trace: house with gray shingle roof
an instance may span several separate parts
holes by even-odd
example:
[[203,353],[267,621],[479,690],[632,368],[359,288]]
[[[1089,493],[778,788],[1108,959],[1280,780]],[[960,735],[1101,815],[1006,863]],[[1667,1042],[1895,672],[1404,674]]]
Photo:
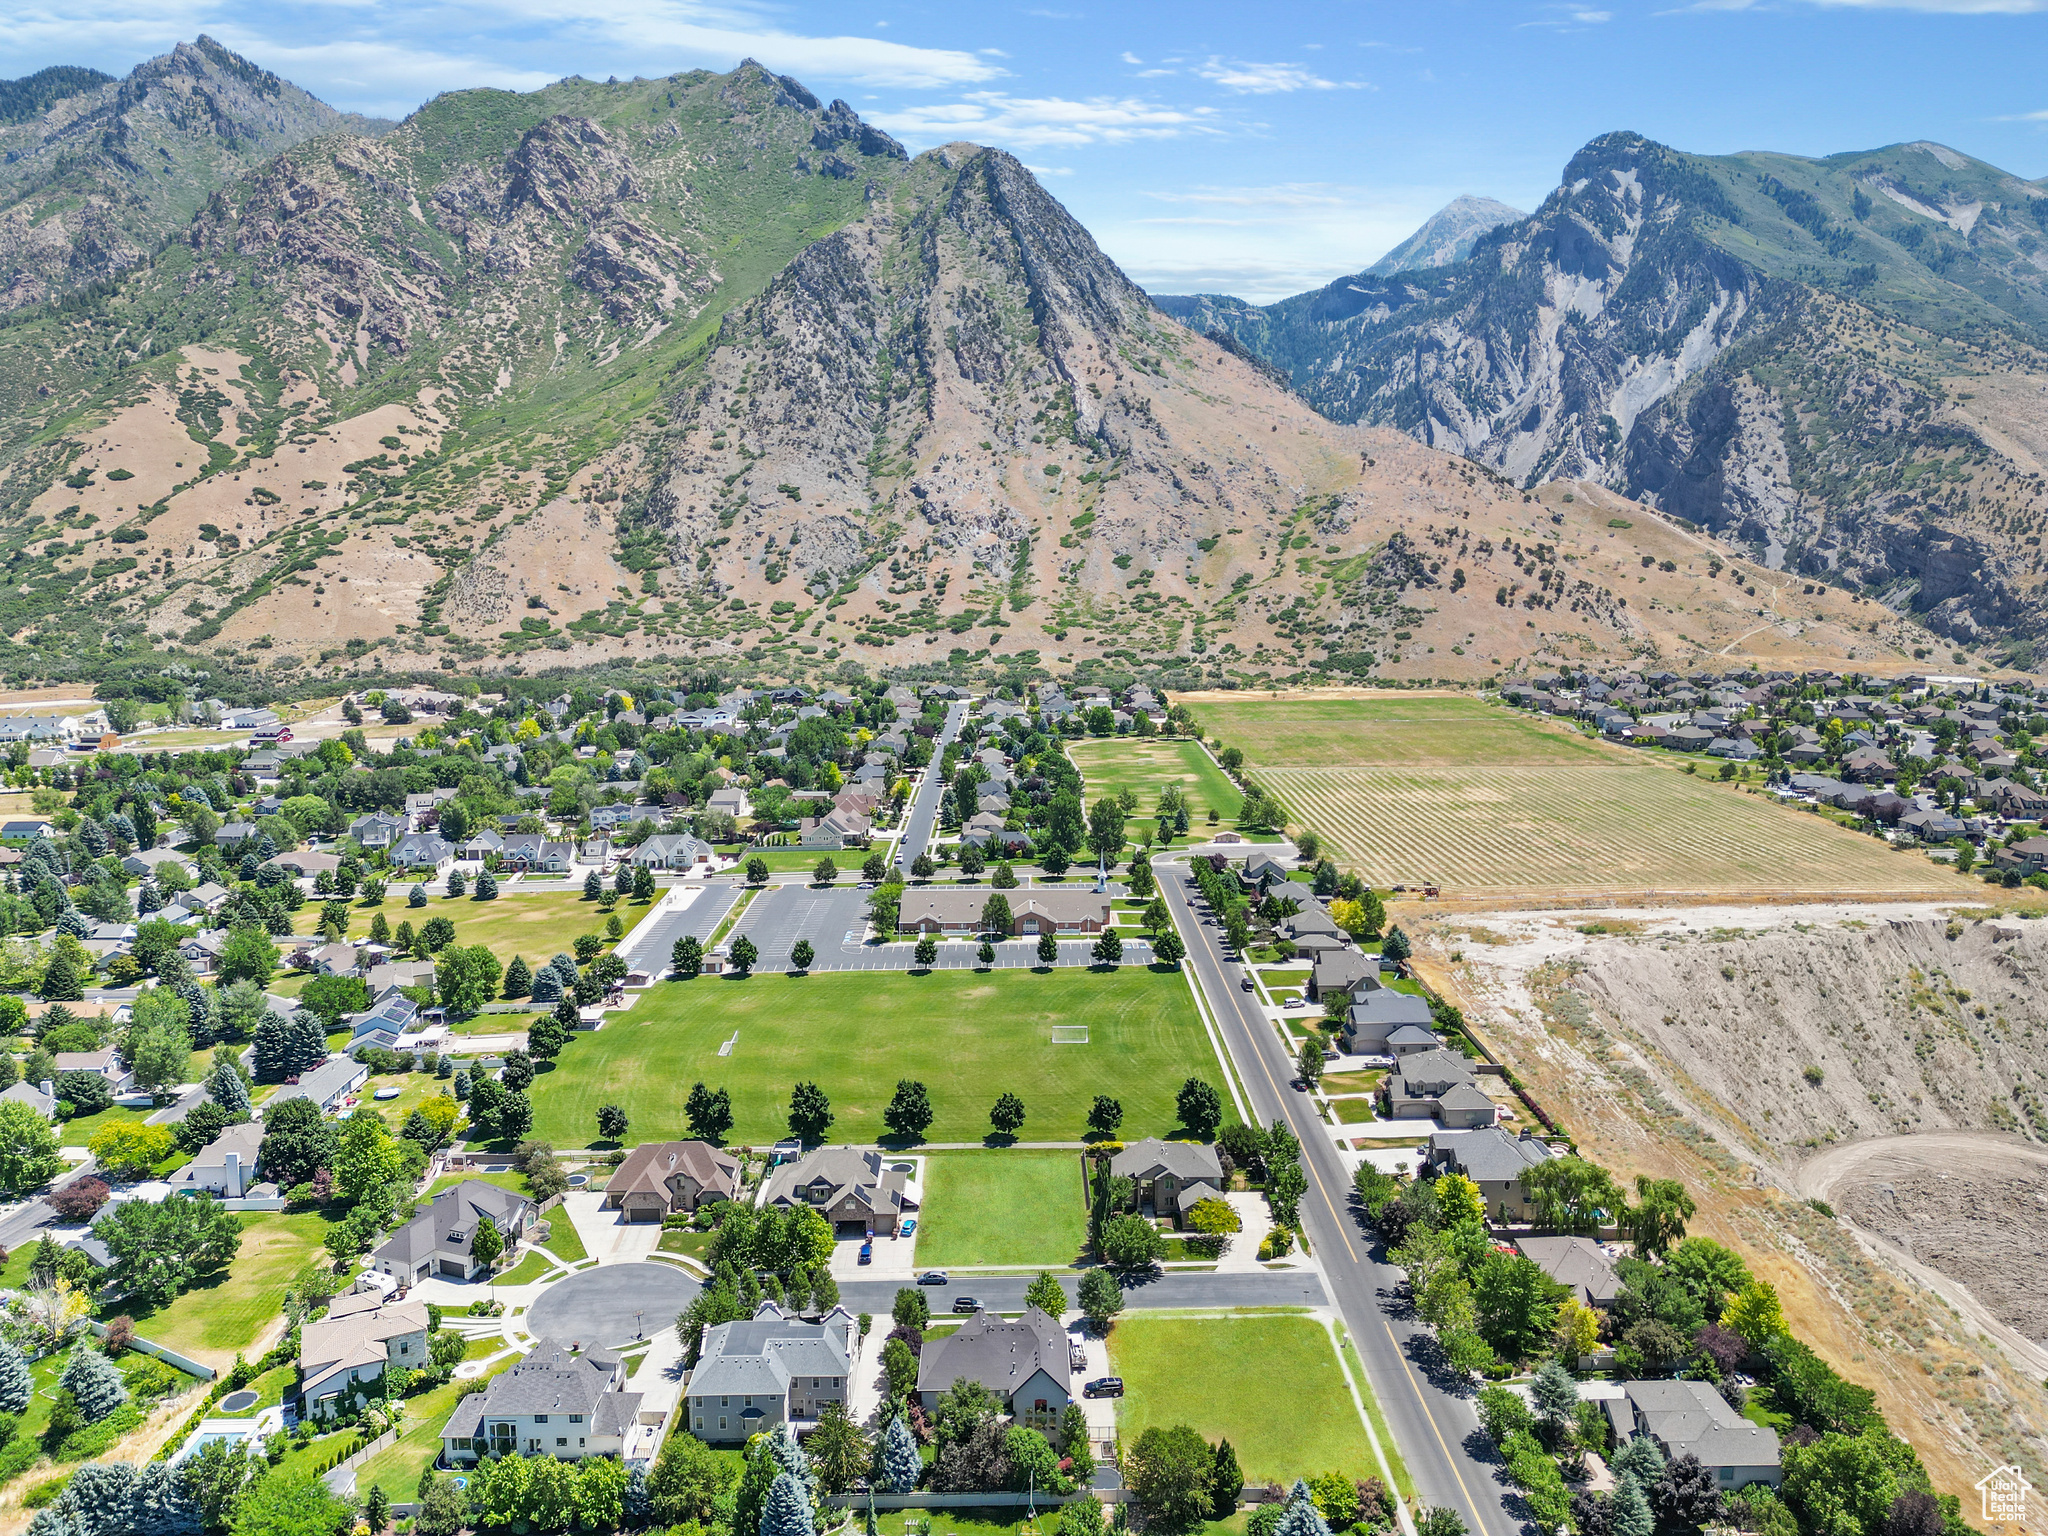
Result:
[[491,1220],[504,1239],[507,1252],[523,1236],[536,1211],[532,1201],[517,1192],[472,1178],[434,1196],[427,1206],[371,1254],[371,1267],[408,1285],[430,1276],[470,1281],[484,1274],[484,1268],[474,1257],[474,1236],[485,1217]]
[[559,1341],[541,1339],[524,1359],[492,1379],[484,1392],[461,1399],[442,1432],[444,1453],[451,1465],[472,1465],[486,1455],[552,1456],[565,1462],[603,1455],[623,1457],[627,1439],[636,1422],[643,1394],[624,1391],[627,1369],[620,1359],[595,1347],[576,1354]]
[[1728,1493],[1759,1482],[1775,1487],[1781,1482],[1781,1447],[1777,1433],[1738,1414],[1712,1385],[1698,1381],[1656,1380],[1627,1382],[1623,1396],[1605,1404],[1620,1441],[1642,1433],[1657,1442],[1669,1461],[1691,1454],[1712,1474],[1716,1488]]
[[924,1410],[929,1413],[957,1379],[981,1383],[1007,1404],[1017,1424],[1045,1432],[1057,1427],[1059,1416],[1073,1395],[1070,1339],[1057,1321],[1034,1305],[1014,1321],[978,1311],[955,1333],[926,1340],[920,1357],[917,1388]]
[[1523,1179],[1529,1169],[1564,1154],[1526,1129],[1517,1134],[1490,1124],[1480,1129],[1439,1131],[1431,1135],[1428,1166],[1440,1172],[1457,1172],[1477,1185],[1490,1217],[1501,1222],[1526,1222],[1535,1219]]
[[1112,1159],[1111,1174],[1132,1179],[1140,1206],[1149,1198],[1157,1215],[1171,1214],[1176,1218],[1202,1198],[1221,1197],[1224,1176],[1216,1149],[1203,1143],[1148,1138],[1129,1145]]
[[1580,1304],[1606,1311],[1612,1307],[1621,1287],[1620,1279],[1598,1243],[1582,1236],[1519,1237],[1515,1246],[1553,1280],[1567,1287]]
[[858,1224],[866,1234],[896,1235],[900,1221],[920,1207],[906,1196],[906,1175],[886,1163],[882,1155],[844,1146],[824,1147],[776,1168],[767,1181],[760,1202],[764,1208],[787,1208],[805,1204],[834,1224]]
[[720,1324],[706,1330],[697,1364],[686,1382],[684,1404],[691,1432],[708,1443],[744,1443],[751,1435],[789,1424],[798,1429],[813,1426],[827,1403],[849,1403],[857,1322],[844,1307],[836,1307],[815,1324],[770,1301],[763,1301],[752,1318]]

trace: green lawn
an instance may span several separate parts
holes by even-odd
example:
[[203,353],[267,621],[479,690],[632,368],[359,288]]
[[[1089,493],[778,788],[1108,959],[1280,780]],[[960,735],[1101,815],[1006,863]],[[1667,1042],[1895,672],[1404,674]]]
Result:
[[[357,1493],[365,1497],[372,1486],[382,1486],[394,1502],[411,1502],[415,1497],[421,1472],[433,1463],[441,1451],[441,1430],[457,1403],[461,1382],[451,1381],[405,1401],[405,1421],[398,1439],[378,1452],[356,1470]],[[484,1379],[488,1379],[515,1362],[511,1356],[493,1366]]]
[[141,1124],[155,1111],[147,1108],[138,1109],[115,1106],[92,1115],[77,1117],[61,1123],[56,1127],[61,1145],[68,1147],[84,1147],[96,1131],[107,1125],[125,1123]]
[[1086,1243],[1087,1211],[1076,1152],[1003,1149],[935,1153],[926,1159],[916,1256],[920,1265],[1067,1265],[1079,1255]]
[[549,1215],[550,1235],[545,1247],[564,1263],[572,1263],[588,1258],[586,1249],[564,1206],[557,1206]]
[[[615,1101],[632,1117],[636,1140],[684,1135],[683,1099],[697,1080],[732,1093],[732,1144],[762,1144],[785,1133],[789,1093],[797,1080],[814,1080],[824,1088],[836,1115],[832,1139],[863,1143],[884,1135],[882,1114],[900,1077],[924,1081],[935,1116],[928,1140],[979,1142],[989,1133],[988,1112],[1000,1092],[1013,1090],[1026,1102],[1026,1140],[1080,1140],[1093,1096],[1110,1090],[1123,1102],[1125,1137],[1169,1133],[1176,1125],[1175,1097],[1186,1076],[1197,1075],[1222,1088],[1225,1079],[1192,1006],[1186,980],[1177,973],[1127,966],[1113,972],[1076,968],[1051,971],[821,973],[806,977],[759,974],[745,980],[710,977],[662,983],[596,1034],[578,1036],[531,1090],[536,1114],[532,1135],[560,1147],[589,1145],[599,1105]],[[1053,1024],[1090,1026],[1087,1045],[1052,1045]],[[730,1057],[717,1050],[738,1031]]]
[[1360,1124],[1374,1122],[1377,1118],[1377,1099],[1369,1098],[1345,1098],[1334,1100],[1331,1106],[1339,1124]]
[[1234,825],[1243,796],[1198,743],[1183,738],[1111,738],[1078,740],[1068,744],[1068,755],[1082,772],[1087,801],[1130,788],[1139,800],[1131,821],[1138,826],[1152,822],[1161,789],[1177,783],[1187,795],[1192,816],[1190,834],[1199,837],[1208,826],[1207,815],[1213,809],[1221,819],[1218,825]]
[[498,1274],[495,1284],[516,1285],[536,1282],[554,1270],[546,1255],[538,1248],[528,1248],[522,1258],[513,1267]]
[[714,1233],[674,1229],[663,1232],[658,1240],[657,1249],[661,1253],[682,1256],[701,1261],[707,1256]]
[[[379,908],[366,907],[359,901],[350,903],[349,937],[366,937],[373,913],[381,909],[394,932],[401,921],[409,921],[417,932],[431,917],[446,916],[455,924],[457,945],[485,945],[506,965],[515,954],[523,956],[534,969],[558,953],[572,953],[574,940],[581,934],[604,934],[607,919],[596,903],[582,899],[580,881],[557,889],[521,894],[516,886],[489,902],[478,902],[470,895],[451,901],[444,896],[445,881],[431,884],[429,902],[422,908],[408,907],[409,882],[391,883]],[[316,932],[325,903],[311,898],[294,917],[296,933]],[[628,933],[645,916],[648,906],[623,898],[615,909]]]
[[1278,1315],[1189,1319],[1127,1314],[1118,1321],[1109,1341],[1112,1366],[1127,1384],[1119,1409],[1120,1433],[1127,1446],[1147,1427],[1191,1424],[1209,1441],[1229,1437],[1247,1481],[1290,1482],[1334,1470],[1354,1479],[1379,1472],[1331,1340],[1321,1324],[1307,1317]]
[[139,1335],[220,1368],[229,1365],[237,1352],[247,1351],[259,1332],[280,1314],[285,1290],[308,1264],[325,1257],[322,1243],[330,1223],[320,1212],[245,1212],[240,1215],[244,1236],[238,1253],[230,1266],[154,1312],[140,1305],[131,1309]]

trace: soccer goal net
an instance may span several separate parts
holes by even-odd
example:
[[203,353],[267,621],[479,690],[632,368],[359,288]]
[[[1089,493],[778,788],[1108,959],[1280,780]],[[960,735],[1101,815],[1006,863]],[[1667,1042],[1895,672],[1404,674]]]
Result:
[[1053,1044],[1089,1044],[1089,1025],[1055,1025],[1051,1027]]

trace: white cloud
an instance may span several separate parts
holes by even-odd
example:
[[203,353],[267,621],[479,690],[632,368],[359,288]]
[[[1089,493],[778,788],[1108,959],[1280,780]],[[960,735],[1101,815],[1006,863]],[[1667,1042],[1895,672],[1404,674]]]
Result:
[[1997,116],[1991,120],[2001,122],[2025,122],[2048,123],[2048,110]]
[[1263,94],[1284,93],[1307,89],[1324,90],[1360,88],[1357,82],[1334,82],[1316,75],[1302,66],[1291,63],[1264,63],[1211,57],[1195,71],[1199,75],[1237,94]]
[[1453,194],[1439,189],[1382,190],[1334,183],[1290,182],[1265,185],[1192,185],[1147,193],[1156,212],[1140,206],[1106,215],[1088,210],[1088,221],[1099,242],[1141,286],[1155,292],[1226,292],[1255,302],[1269,302],[1358,271],[1412,232]]
[[1078,100],[1055,97],[1019,98],[997,91],[974,92],[955,102],[870,114],[871,120],[910,144],[928,146],[961,139],[1024,148],[1065,147],[1219,134],[1225,127],[1211,108],[1178,108],[1132,98],[1100,97]]
[[1026,169],[1038,177],[1057,176],[1070,176],[1074,174],[1072,167],[1053,167],[1033,165],[1027,165]]
[[[1808,3],[1826,9],[1907,11],[1937,15],[2021,15],[2048,12],[2048,0],[1803,0]],[[1695,0],[1692,4],[1676,8],[1681,11],[1747,11],[1758,8],[1765,0]]]
[[1142,65],[1145,61],[1127,50],[1121,54],[1121,61],[1130,65]]

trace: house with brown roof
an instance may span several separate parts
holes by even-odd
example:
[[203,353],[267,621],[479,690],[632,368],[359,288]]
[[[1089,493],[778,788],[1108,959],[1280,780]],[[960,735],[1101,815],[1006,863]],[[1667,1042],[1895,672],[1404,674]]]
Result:
[[613,1173],[604,1190],[603,1207],[620,1211],[625,1222],[659,1222],[668,1214],[690,1214],[706,1203],[738,1198],[739,1163],[700,1140],[645,1143],[635,1148]]
[[934,935],[983,933],[982,912],[992,894],[1003,894],[1011,911],[1010,934],[1031,937],[1044,933],[1096,935],[1112,922],[1110,897],[1085,890],[1013,890],[997,893],[985,888],[935,887],[906,890],[899,906],[898,930]]
[[836,1226],[850,1224],[859,1226],[865,1234],[896,1235],[901,1221],[920,1207],[906,1195],[907,1174],[875,1152],[864,1152],[849,1146],[824,1147],[776,1168],[767,1181],[760,1203],[765,1208],[810,1207]]

